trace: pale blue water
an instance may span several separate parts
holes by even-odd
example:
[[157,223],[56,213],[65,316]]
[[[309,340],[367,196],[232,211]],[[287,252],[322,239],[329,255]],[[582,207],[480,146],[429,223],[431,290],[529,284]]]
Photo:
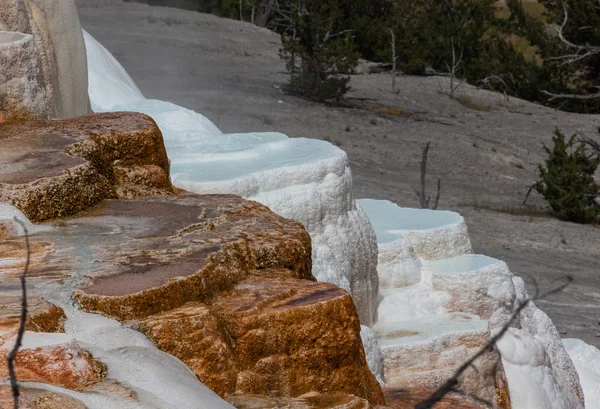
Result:
[[407,208],[400,207],[390,201],[369,199],[361,199],[356,201],[366,213],[374,228],[377,238],[378,243],[386,243],[403,238],[401,231],[412,230],[425,230],[437,228],[447,225],[455,224],[461,221],[461,216],[454,212]]

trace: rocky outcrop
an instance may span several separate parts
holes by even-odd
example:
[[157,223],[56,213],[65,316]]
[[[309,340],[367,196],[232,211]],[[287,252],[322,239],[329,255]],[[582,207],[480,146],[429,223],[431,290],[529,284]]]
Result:
[[193,304],[145,319],[136,326],[161,348],[185,362],[207,386],[224,396],[234,393],[297,397],[312,391],[353,393],[377,403],[382,403],[378,383],[368,369],[359,335],[359,323],[353,302],[347,292],[330,284],[287,278],[285,271],[267,271],[239,283],[230,291],[220,296],[209,305]]
[[[388,388],[383,390],[386,400],[386,407],[393,409],[413,409],[416,405],[429,397],[436,390],[424,388],[402,388],[398,389]],[[435,406],[436,409],[481,409],[480,405],[468,401],[462,396],[454,394],[448,394],[439,402]]]
[[[25,342],[17,354],[15,361],[15,369],[17,378],[21,381],[30,381],[46,383],[76,390],[85,388],[103,379],[105,375],[105,367],[99,362],[93,359],[91,355],[85,351],[69,336],[64,334],[26,333],[24,337]],[[15,342],[14,336],[5,340],[0,347],[0,377],[8,377],[7,357]]]
[[60,121],[36,121],[0,124],[0,161],[4,164],[0,176],[0,202],[9,202],[18,208],[32,221],[37,222],[58,217],[69,216],[95,205],[104,199],[120,197],[124,198],[173,193],[169,178],[169,164],[161,134],[152,119],[142,114],[128,113],[113,113],[86,116]]
[[[25,328],[28,331],[54,333],[64,332],[64,322],[66,318],[63,310],[55,305],[48,302],[43,298],[38,296],[28,296],[28,311],[27,320]],[[17,296],[0,296],[0,338],[5,339],[15,334],[20,322],[21,306],[21,299]],[[4,257],[8,256],[6,243],[0,243],[0,253]]]
[[[74,333],[99,357],[118,380],[122,373],[113,356],[145,354],[164,364],[163,355],[148,351],[148,339],[132,341],[132,346],[114,348],[115,341],[100,342],[104,333],[89,314],[74,309],[63,294],[71,294],[83,311],[101,313],[145,333],[156,346],[186,363],[199,379],[223,396],[234,394],[255,394],[293,399],[310,393],[353,395],[352,400],[339,399],[339,407],[356,402],[385,403],[380,386],[368,367],[362,343],[359,317],[350,294],[335,285],[316,282],[312,274],[311,238],[301,224],[278,216],[263,205],[232,195],[198,195],[172,189],[169,180],[169,168],[160,133],[151,119],[143,114],[113,113],[62,120],[0,124],[0,144],[4,166],[0,174],[0,200],[8,200],[31,219],[50,221],[39,227],[29,224],[32,261],[30,285],[54,299],[67,310],[68,324],[65,329],[59,311],[43,300],[31,325],[43,331],[66,329],[66,334],[25,333],[26,345],[16,359],[21,379],[60,385],[71,390],[84,390],[104,377],[103,367],[71,340]],[[9,261],[0,266],[12,308],[5,321],[18,324],[18,276],[22,272],[25,250],[18,226],[2,220],[4,239],[0,251]],[[14,335],[14,324],[4,343],[9,346]],[[9,207],[2,210],[7,216],[18,213]],[[74,395],[86,402],[84,394]]]
[[266,207],[254,202],[245,201],[234,195],[213,195],[199,196],[187,193],[181,193],[175,197],[159,197],[145,200],[109,201],[102,208],[82,213],[81,217],[91,216],[107,218],[129,216],[152,225],[154,237],[132,243],[126,241],[105,260],[102,267],[111,274],[96,277],[87,285],[75,292],[75,297],[85,310],[98,312],[123,320],[138,319],[180,307],[191,301],[209,302],[253,274],[262,275],[266,279],[271,268],[283,268],[286,276],[292,278],[312,279],[310,256],[310,238],[299,223],[292,222],[275,215]]
[[267,397],[260,395],[232,395],[226,400],[238,409],[373,409],[374,407],[366,400],[352,395],[338,394],[310,394],[309,396],[294,398],[277,398]]
[[[46,301],[41,296],[29,296],[28,301],[28,311],[23,344],[16,357],[15,364],[17,378],[21,381],[41,382],[77,390],[85,388],[102,380],[105,374],[105,368],[102,363],[96,360],[75,341],[72,336],[64,334],[64,327],[65,315],[62,309]],[[8,377],[7,356],[14,346],[20,322],[21,302],[16,291],[12,294],[7,291],[2,291],[9,294],[0,297],[0,379]],[[9,254],[1,249],[6,246],[0,245],[0,254],[3,258]],[[9,284],[10,278],[4,280],[4,284]],[[16,266],[19,271],[21,266]]]
[[93,215],[98,224],[104,219],[133,218],[124,225],[135,225],[137,219],[152,227],[152,233],[131,243],[123,232],[115,238],[120,244],[102,259],[102,263],[87,274],[93,279],[74,293],[75,298],[86,311],[100,312],[124,321],[148,335],[159,348],[179,358],[190,367],[203,382],[223,396],[236,392],[242,393],[294,397],[310,392],[343,392],[367,399],[374,403],[384,403],[380,387],[368,368],[360,339],[360,326],[355,307],[348,293],[333,285],[315,282],[311,274],[310,238],[300,224],[277,216],[262,205],[229,195],[199,196],[182,192],[178,196],[107,202],[102,208],[80,213],[82,219]]
[[[90,106],[87,91],[87,65],[84,42],[78,14],[73,0],[0,0],[0,30],[18,32],[35,45],[35,53],[31,53],[32,49],[20,49],[21,53],[27,52],[25,60],[16,60],[13,49],[13,58],[2,60],[2,41],[0,37],[0,63],[23,64],[15,74],[21,74],[26,71],[32,76],[20,77],[26,90],[37,90],[34,95],[25,95],[21,96],[15,93],[19,90],[9,85],[6,89],[0,73],[0,101],[4,97],[9,102],[21,99],[22,105],[17,107],[24,112],[29,112],[36,118],[67,118],[90,113]],[[4,70],[4,64],[0,64],[0,72]],[[0,103],[0,111],[4,108]]]
[[[88,409],[84,404],[77,400],[62,394],[40,390],[29,388],[20,387],[20,392],[19,409]],[[8,383],[0,380],[0,409],[14,409],[13,403],[12,392]]]
[[[375,403],[383,403],[380,387],[367,366],[360,338],[359,320],[352,300],[346,292],[333,285],[315,282],[311,274],[310,238],[300,224],[275,215],[262,205],[233,196],[221,195],[198,196],[181,192],[177,197],[168,197],[109,202],[100,210],[92,210],[99,223],[103,217],[113,218],[122,215],[138,215],[154,227],[152,237],[129,244],[127,240],[102,263],[101,270],[87,273],[95,278],[75,292],[74,296],[84,310],[98,312],[120,319],[147,334],[159,348],[177,357],[189,366],[204,383],[223,396],[236,392],[247,394],[271,394],[275,396],[294,397],[310,392],[343,392],[366,398]],[[79,215],[87,218],[88,211]]]
[[[380,322],[373,328],[378,337],[382,352],[387,386],[395,388],[409,387],[438,388],[453,375],[457,368],[488,344],[491,336],[486,322],[475,316],[467,314],[449,314],[418,318],[412,321]],[[506,409],[510,408],[509,392],[500,355],[495,350],[491,350],[475,361],[472,367],[467,369],[460,378],[457,388],[479,396],[490,401],[496,401],[499,407]]]
[[[383,280],[387,287],[381,288],[382,300],[378,309],[379,320],[374,329],[381,345],[387,385],[397,387],[438,387],[460,363],[489,343],[492,335],[509,323],[510,329],[496,345],[496,350],[486,353],[475,362],[476,371],[468,368],[460,379],[461,388],[495,401],[499,407],[514,408],[553,407],[574,409],[583,407],[583,395],[576,371],[561,343],[559,334],[549,318],[530,301],[521,311],[518,307],[528,299],[523,280],[513,275],[503,261],[480,255],[473,255],[464,223],[458,214],[401,208],[387,201],[361,200],[360,204],[365,208],[374,224],[380,246],[387,252],[391,248],[403,249],[397,258],[385,264],[385,275],[393,277],[396,268],[399,277],[406,277],[406,265],[416,272],[414,254],[418,255],[420,265],[420,281],[415,284],[400,280]],[[437,237],[424,244],[423,239],[437,231]]]

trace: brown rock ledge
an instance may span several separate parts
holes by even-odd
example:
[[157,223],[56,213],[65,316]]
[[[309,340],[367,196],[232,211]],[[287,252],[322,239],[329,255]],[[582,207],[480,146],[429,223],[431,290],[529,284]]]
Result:
[[[397,388],[395,389],[389,388],[383,390],[386,399],[387,405],[390,409],[413,409],[415,405],[427,398],[435,391],[434,389],[418,388]],[[454,394],[448,394],[439,402],[435,406],[436,409],[481,409],[483,406],[467,401],[464,397]]]
[[248,278],[214,300],[210,305],[191,303],[180,308],[149,317],[136,324],[159,348],[179,358],[193,370],[202,382],[224,397],[234,392],[245,394],[259,394],[277,397],[297,397],[310,392],[354,394],[376,403],[383,403],[378,383],[368,368],[360,338],[360,323],[352,300],[347,292],[331,284],[288,278],[278,278],[282,271],[265,270],[261,275]]
[[0,201],[7,201],[20,209],[31,221],[36,222],[74,214],[109,198],[126,198],[155,195],[167,195],[173,192],[169,177],[169,164],[161,132],[150,117],[137,113],[105,113],[83,116],[67,120],[31,121],[0,124]]
[[361,343],[359,322],[355,307],[349,295],[336,286],[315,282],[311,274],[311,249],[310,238],[300,223],[277,216],[264,206],[232,195],[198,195],[182,192],[176,196],[107,201],[102,205],[64,220],[66,226],[81,226],[83,221],[102,226],[120,219],[120,233],[112,236],[104,234],[92,241],[93,253],[100,255],[85,274],[92,279],[73,294],[85,311],[99,312],[126,322],[143,331],[163,350],[181,359],[210,387],[223,396],[236,392],[287,397],[296,397],[310,392],[351,394],[378,404],[384,401],[379,385],[368,368]]
[[[66,318],[62,309],[46,301],[42,297],[30,296],[28,298],[28,314],[25,330],[35,332],[46,332],[51,333],[60,332],[64,332],[64,322]],[[7,338],[6,334],[12,335],[16,333],[20,322],[21,306],[21,298],[16,295],[10,296],[0,296],[0,347],[2,344],[2,338]],[[0,250],[0,257],[4,255]]]
[[231,195],[199,195],[181,193],[175,197],[163,197],[129,200],[110,200],[103,205],[79,214],[74,223],[80,218],[94,220],[94,225],[102,225],[116,219],[146,231],[134,235],[132,241],[125,231],[109,239],[110,253],[97,263],[98,270],[87,274],[95,277],[87,284],[73,294],[84,310],[99,312],[121,320],[138,319],[179,307],[190,301],[209,301],[252,274],[262,275],[269,268],[279,267],[287,277],[314,280],[311,271],[311,239],[300,223],[282,218],[271,212],[266,206]]
[[311,396],[307,396],[296,398],[275,398],[258,395],[233,395],[226,400],[238,409],[373,409],[373,406],[366,400],[352,395],[338,394],[311,394]]

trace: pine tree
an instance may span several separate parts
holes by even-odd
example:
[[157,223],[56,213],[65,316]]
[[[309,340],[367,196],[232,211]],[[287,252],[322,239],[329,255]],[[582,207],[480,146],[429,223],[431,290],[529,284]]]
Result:
[[540,180],[533,186],[547,201],[554,215],[560,219],[580,223],[586,223],[597,222],[600,216],[600,206],[594,199],[600,195],[600,185],[595,181],[594,176],[596,170],[600,164],[600,156],[596,154],[588,155],[585,144],[577,141],[575,135],[571,136],[568,140],[560,130],[556,129],[553,139],[553,147],[549,148],[544,145],[544,149],[548,155],[544,165],[539,164]]
[[349,90],[350,74],[355,70],[359,55],[353,40],[353,30],[340,29],[338,24],[345,19],[340,4],[344,0],[293,0],[287,5],[287,9],[283,12],[290,23],[282,36],[282,47],[280,51],[280,57],[285,61],[290,77],[285,89],[292,94],[301,96],[318,102],[335,101],[339,102]]

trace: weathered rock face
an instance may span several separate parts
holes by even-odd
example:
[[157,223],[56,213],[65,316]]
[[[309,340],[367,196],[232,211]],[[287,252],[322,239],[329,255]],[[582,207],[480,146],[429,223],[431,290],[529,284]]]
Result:
[[75,297],[86,311],[96,311],[121,320],[138,319],[180,307],[189,301],[204,301],[209,302],[252,274],[266,274],[269,268],[283,268],[287,277],[312,279],[310,256],[310,238],[300,224],[277,216],[264,206],[232,195],[212,195],[200,196],[181,192],[178,196],[124,201],[115,200],[107,202],[104,206],[80,214],[82,218],[93,217],[97,220],[131,217],[145,226],[151,226],[152,236],[129,243],[125,231],[120,231],[119,247],[104,257],[102,270],[111,274],[96,277],[86,286],[75,292]]
[[[64,333],[64,326],[65,316],[63,310],[38,296],[29,296],[28,301],[28,314],[23,344],[16,357],[15,364],[17,378],[21,381],[41,382],[73,389],[81,389],[101,381],[105,374],[105,368],[101,363],[94,359],[74,341],[72,337]],[[14,346],[20,322],[21,301],[16,295],[0,296],[0,379],[8,377],[7,356]],[[8,254],[3,251],[0,244],[0,256],[4,257]],[[3,283],[10,284],[10,277]]]
[[36,47],[33,35],[14,32],[0,31],[0,85],[0,122],[30,119],[44,119],[49,116],[50,108]]
[[[438,388],[453,375],[456,369],[487,344],[491,336],[486,322],[475,315],[460,313],[423,317],[414,321],[379,323],[374,327],[375,333],[379,338],[384,364],[387,386],[394,388]],[[508,388],[500,355],[493,350],[484,354],[474,362],[473,367],[466,370],[459,380],[458,388],[474,394],[490,401],[495,401],[500,408],[510,409],[510,401]]]
[[[2,41],[0,37],[0,63],[7,62],[13,64],[23,64],[15,74],[27,72],[32,76],[20,76],[27,84],[23,85],[27,91],[42,87],[44,92],[35,92],[36,98],[31,95],[19,95],[15,86],[5,87],[0,73],[0,102],[3,98],[9,102],[20,101],[19,112],[29,112],[34,118],[67,118],[90,113],[90,106],[87,91],[87,65],[85,47],[78,14],[73,0],[0,0],[0,30],[16,32],[33,35],[35,47],[35,59],[29,54],[25,60],[16,60],[13,49],[12,58],[3,61],[2,52]],[[0,64],[0,72],[4,71],[5,66]],[[6,108],[0,103],[0,112]],[[31,53],[20,47],[22,52]]]
[[233,395],[226,400],[238,409],[373,409],[373,406],[366,400],[352,395],[338,394],[312,394],[314,395],[297,398],[273,398],[260,395]]
[[[46,301],[42,297],[28,296],[28,311],[27,320],[25,328],[27,331],[38,332],[59,333],[64,331],[64,324],[65,318],[64,311],[60,308]],[[0,312],[0,343],[5,339],[15,335],[20,322],[21,306],[21,299],[16,296],[0,296],[0,303],[1,307]],[[4,242],[0,242],[0,254],[4,257],[11,255],[6,251],[7,247]]]
[[382,402],[377,382],[368,369],[359,335],[359,323],[353,302],[345,291],[331,284],[284,278],[284,271],[266,271],[282,278],[251,277],[216,299],[208,307],[202,304],[190,305],[145,319],[137,326],[162,349],[176,356],[188,365],[207,386],[224,396],[236,392],[244,394],[258,393],[273,396],[299,396],[312,391],[354,393],[378,403]]
[[152,119],[142,114],[128,113],[90,115],[63,121],[36,121],[0,124],[0,162],[4,165],[0,177],[0,201],[9,202],[17,207],[32,221],[37,222],[53,218],[71,215],[90,207],[107,198],[132,197],[173,193],[169,178],[169,162],[160,132]]
[[[418,388],[403,388],[399,389],[387,388],[384,392],[387,407],[391,409],[413,409],[416,405],[429,397],[435,391],[434,389]],[[462,397],[454,394],[450,394],[445,396],[442,400],[435,405],[435,409],[479,409],[482,407],[474,403],[470,403]]]
[[[15,361],[15,369],[17,378],[21,381],[28,381],[41,382],[60,386],[76,390],[84,388],[100,381],[105,376],[105,369],[102,364],[92,358],[90,354],[83,350],[70,336],[63,334],[29,334],[25,333],[25,343],[17,354]],[[15,342],[15,336],[5,340],[0,347],[0,377],[8,377],[7,357]]]
[[315,282],[311,274],[310,238],[300,224],[275,215],[262,205],[229,195],[200,196],[182,193],[175,197],[108,202],[103,208],[81,213],[80,217],[118,218],[124,215],[138,215],[154,228],[143,240],[122,243],[101,264],[101,271],[89,272],[95,278],[74,293],[84,310],[99,312],[128,322],[148,335],[159,348],[177,357],[187,364],[205,384],[225,397],[234,392],[295,397],[312,391],[351,393],[378,403],[383,403],[380,387],[367,366],[360,338],[359,320],[352,300],[346,292],[333,285]]
[[[61,394],[34,389],[21,387],[20,392],[21,396],[19,402],[19,409],[86,409],[87,407],[82,403],[70,397]],[[8,383],[0,379],[0,409],[13,409],[13,403],[12,392]]]

